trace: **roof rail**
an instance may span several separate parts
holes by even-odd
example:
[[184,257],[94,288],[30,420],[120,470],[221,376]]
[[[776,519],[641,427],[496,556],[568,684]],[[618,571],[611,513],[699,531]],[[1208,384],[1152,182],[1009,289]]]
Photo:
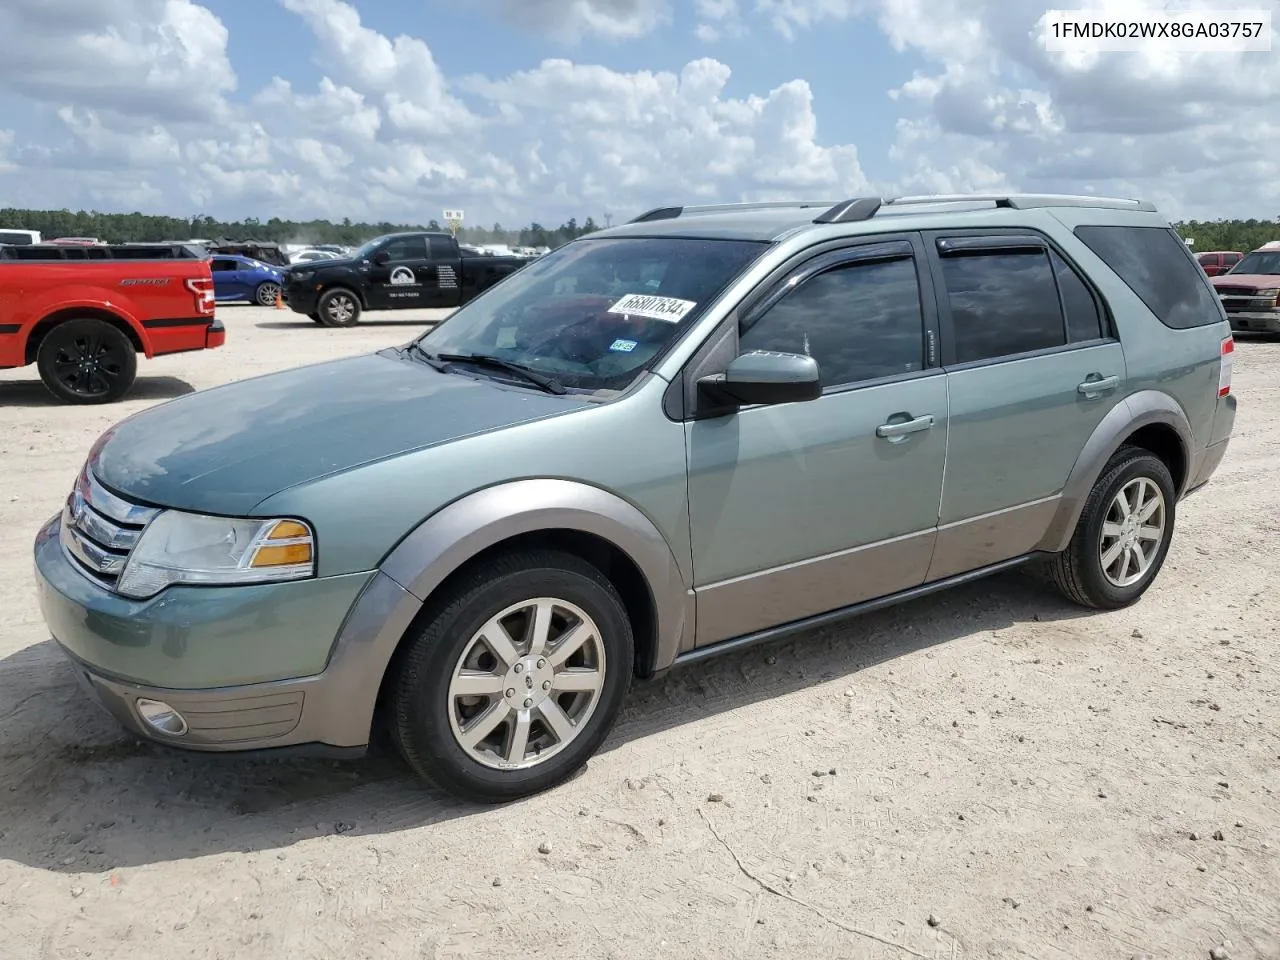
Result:
[[812,207],[828,207],[831,203],[830,199],[825,201],[768,201],[658,207],[650,210],[627,222],[637,223],[676,218],[693,215],[703,214],[726,213],[766,209],[800,209]]
[[1155,206],[1149,202],[1136,199],[1062,194],[1033,194],[1006,193],[1002,194],[949,194],[894,197],[884,200],[884,206],[897,206],[968,202],[992,202],[998,207],[1017,209],[1058,206],[1071,207],[1096,207],[1116,209],[1129,209],[1145,212],[1156,212]]

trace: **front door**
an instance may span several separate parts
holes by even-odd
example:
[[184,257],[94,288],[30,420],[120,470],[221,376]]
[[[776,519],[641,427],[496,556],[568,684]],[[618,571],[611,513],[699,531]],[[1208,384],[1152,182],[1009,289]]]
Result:
[[370,267],[367,297],[370,309],[392,309],[421,307],[433,305],[430,293],[433,287],[433,278],[426,238],[421,236],[393,238],[373,255],[374,261]]
[[938,579],[1025,554],[1038,544],[1058,510],[1060,493],[1083,448],[1103,418],[1125,394],[1126,366],[1122,348],[1112,329],[1100,296],[1061,251],[1037,235],[961,232],[931,235],[950,401],[951,423],[937,546],[928,579]]
[[741,408],[735,413],[686,423],[693,560],[697,601],[696,644],[705,645],[919,585],[925,578],[934,544],[947,441],[948,411],[945,378],[926,348],[935,317],[931,290],[921,284],[922,257],[918,238],[900,238],[848,247],[797,264],[740,324],[738,351],[766,350],[809,354],[819,362],[824,390],[820,398],[807,402]]

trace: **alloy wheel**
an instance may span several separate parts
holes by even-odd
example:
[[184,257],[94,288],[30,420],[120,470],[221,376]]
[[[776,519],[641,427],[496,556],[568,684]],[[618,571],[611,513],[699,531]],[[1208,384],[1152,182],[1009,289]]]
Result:
[[1165,535],[1166,521],[1165,498],[1158,485],[1148,477],[1137,477],[1124,485],[1112,499],[1103,522],[1099,546],[1102,571],[1107,580],[1116,587],[1127,587],[1141,580],[1148,572],[1158,554]]

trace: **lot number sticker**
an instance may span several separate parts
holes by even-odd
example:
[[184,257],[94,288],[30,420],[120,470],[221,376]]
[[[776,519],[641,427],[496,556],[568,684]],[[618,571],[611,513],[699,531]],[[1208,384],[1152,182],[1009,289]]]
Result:
[[679,299],[641,294],[626,294],[609,308],[609,313],[643,317],[673,323],[677,323],[696,306],[696,302]]
[[633,351],[637,345],[637,341],[626,339],[616,339],[609,348],[610,351],[628,353]]

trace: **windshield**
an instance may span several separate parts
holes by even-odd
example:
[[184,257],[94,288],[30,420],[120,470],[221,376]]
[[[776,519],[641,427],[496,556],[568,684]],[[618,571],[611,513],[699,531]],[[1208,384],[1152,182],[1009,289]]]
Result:
[[464,307],[417,342],[431,354],[472,354],[493,356],[554,378],[566,388],[588,392],[623,389],[672,342],[679,337],[721,291],[768,247],[762,242],[680,238],[605,238],[577,240],[525,266]]
[[1235,264],[1228,273],[1235,274],[1280,275],[1280,251],[1272,252],[1259,252],[1255,251],[1247,255]]
[[381,243],[385,238],[385,236],[380,236],[372,239],[357,248],[351,255],[351,259],[365,259],[371,256],[373,252]]

